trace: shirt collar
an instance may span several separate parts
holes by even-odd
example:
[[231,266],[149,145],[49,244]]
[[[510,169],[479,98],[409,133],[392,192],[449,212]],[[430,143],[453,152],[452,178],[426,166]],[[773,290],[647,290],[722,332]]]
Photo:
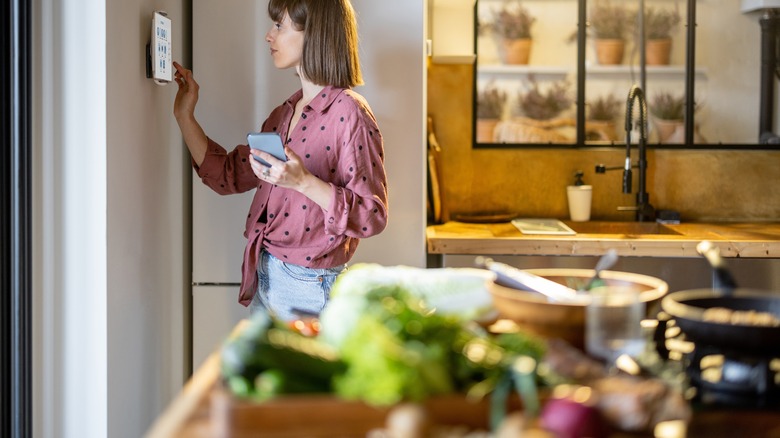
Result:
[[[343,93],[345,89],[327,85],[309,102],[308,106],[313,110],[321,113],[328,109],[330,105],[332,105],[336,98]],[[300,89],[290,97],[285,103],[291,107],[293,107],[302,97],[302,89]]]

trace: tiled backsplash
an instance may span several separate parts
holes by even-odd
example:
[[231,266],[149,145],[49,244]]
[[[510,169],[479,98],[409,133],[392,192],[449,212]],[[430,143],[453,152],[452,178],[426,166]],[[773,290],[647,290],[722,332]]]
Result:
[[[573,182],[575,170],[584,170],[586,183],[593,186],[592,220],[633,220],[633,213],[617,211],[617,207],[634,205],[635,194],[622,194],[622,171],[614,171],[595,175],[595,164],[618,166],[624,162],[625,150],[621,148],[556,149],[472,149],[472,84],[473,65],[430,64],[428,71],[428,115],[432,117],[435,135],[442,149],[439,162],[443,220],[447,220],[452,213],[513,212],[523,216],[568,218],[566,186]],[[683,150],[653,150],[648,150],[647,188],[651,204],[657,208],[680,211],[683,221],[763,221],[780,220],[780,151],[687,149]]]

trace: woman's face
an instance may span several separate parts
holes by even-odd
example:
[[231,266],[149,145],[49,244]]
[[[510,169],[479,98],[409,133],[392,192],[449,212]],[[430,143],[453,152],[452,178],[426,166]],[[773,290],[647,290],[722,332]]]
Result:
[[280,69],[286,69],[292,67],[298,68],[302,55],[304,36],[304,31],[296,29],[288,14],[285,12],[281,22],[275,22],[266,35],[266,40],[269,44],[272,58],[276,67]]

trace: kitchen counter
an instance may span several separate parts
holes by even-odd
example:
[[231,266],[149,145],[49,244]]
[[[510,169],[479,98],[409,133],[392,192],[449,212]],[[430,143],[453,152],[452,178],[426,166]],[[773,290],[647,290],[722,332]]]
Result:
[[[291,437],[299,435],[282,431],[254,430],[250,433],[233,433],[233,429],[247,428],[247,424],[257,424],[256,407],[242,413],[234,411],[232,416],[220,415],[215,414],[216,410],[223,408],[213,399],[225,401],[225,393],[220,389],[219,380],[220,359],[219,351],[215,351],[192,376],[180,393],[162,413],[152,425],[145,438],[198,438],[230,436],[234,437],[265,436]],[[690,438],[706,437],[711,438],[742,436],[780,438],[780,417],[775,409],[702,409],[694,407],[693,416],[685,437]],[[306,398],[307,402],[296,402],[294,398],[275,403],[271,415],[279,422],[289,421],[293,424],[302,424],[306,415],[317,417],[317,413],[307,409],[314,405],[325,407],[318,398]],[[612,438],[642,438],[642,434],[617,434]],[[234,329],[233,334],[237,333],[245,327],[248,321],[243,319]],[[335,420],[330,423],[335,428],[343,431]],[[341,408],[338,413],[339,418],[345,414]],[[339,433],[338,436],[354,436],[347,433]],[[336,435],[318,433],[317,436],[332,436]],[[299,414],[298,410],[303,410],[305,414]],[[353,419],[355,423],[359,423],[358,419]],[[236,424],[226,424],[232,421]]]
[[575,235],[524,235],[512,223],[469,223],[452,221],[439,225],[428,226],[426,233],[428,253],[435,254],[531,255],[598,256],[613,248],[622,256],[677,257],[700,257],[696,250],[696,245],[703,240],[709,240],[719,249],[722,256],[733,258],[780,258],[780,223],[698,223],[666,224],[627,222],[576,222],[562,221],[579,233]]

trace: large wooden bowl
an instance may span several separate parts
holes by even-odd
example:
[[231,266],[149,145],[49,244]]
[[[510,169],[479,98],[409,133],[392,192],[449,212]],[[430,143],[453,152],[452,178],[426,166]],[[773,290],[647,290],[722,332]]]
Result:
[[[586,302],[568,303],[550,302],[543,294],[512,289],[493,283],[490,289],[494,305],[499,314],[499,318],[509,319],[518,325],[520,329],[547,338],[561,338],[579,348],[584,348]],[[655,309],[655,305],[668,291],[668,284],[663,280],[646,275],[616,271],[602,271],[600,275],[607,286],[630,286],[639,291],[641,301],[645,303],[648,313]],[[578,284],[584,284],[595,274],[593,269],[555,269],[529,269],[525,271],[571,287]]]

